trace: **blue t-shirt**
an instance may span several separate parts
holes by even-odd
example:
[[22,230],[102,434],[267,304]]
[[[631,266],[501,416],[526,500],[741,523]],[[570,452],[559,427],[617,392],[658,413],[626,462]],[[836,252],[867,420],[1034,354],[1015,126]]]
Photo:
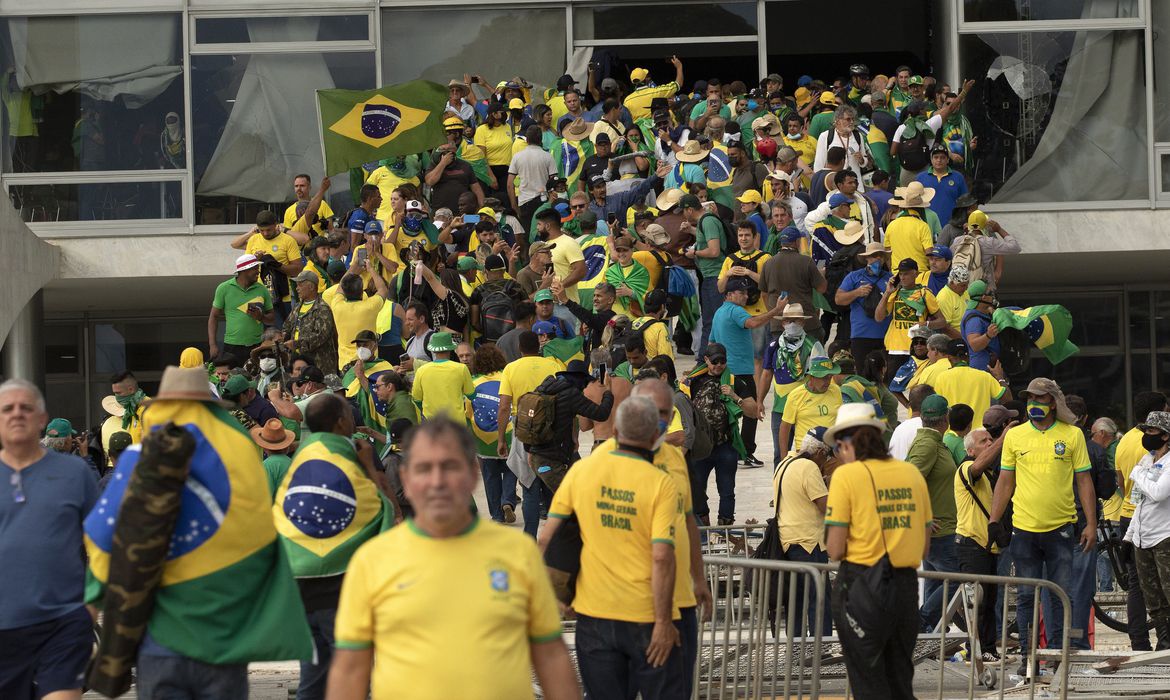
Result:
[[949,269],[948,271],[940,274],[932,271],[929,274],[926,286],[931,292],[937,296],[940,291],[947,285],[949,278]]
[[347,226],[350,232],[364,234],[366,224],[374,217],[363,209],[359,207],[352,212],[347,222]]
[[768,224],[759,212],[754,212],[747,217],[747,221],[752,223],[760,237],[760,243],[759,248],[764,250],[768,236]]
[[743,307],[729,301],[725,301],[713,315],[710,340],[724,345],[727,351],[727,367],[732,375],[752,375],[754,371],[754,350],[750,330],[743,325],[752,317]]
[[[48,450],[43,458],[18,473],[0,461],[0,561],[8,571],[14,572],[19,585],[8,585],[0,599],[0,631],[56,620],[80,607],[84,601],[85,564],[83,558],[83,520],[98,500],[97,480],[89,466],[79,457]],[[16,502],[14,478],[18,479],[24,502]]]
[[954,171],[950,171],[940,178],[929,169],[919,174],[916,179],[925,186],[935,190],[935,195],[928,207],[937,215],[940,222],[949,221],[956,201],[961,196],[967,193],[968,189],[963,175]]
[[991,339],[987,347],[980,351],[976,351],[971,347],[967,339],[969,334],[984,334],[992,322],[991,317],[973,309],[965,312],[960,325],[962,340],[968,344],[969,366],[974,369],[987,370],[990,362],[990,353],[994,352],[998,356],[1000,352],[1000,343],[998,337]]
[[865,196],[874,202],[876,209],[876,221],[881,221],[890,205],[889,202],[893,197],[893,193],[889,191],[881,189],[870,189],[865,192]]
[[[863,306],[864,297],[860,297],[850,302],[851,337],[875,339],[884,338],[891,319],[890,315],[882,322],[875,321],[872,316],[867,314]],[[849,273],[843,280],[839,287],[840,291],[849,292],[854,291],[867,284],[875,285],[878,294],[884,294],[888,282],[892,275],[888,270],[883,269],[878,277],[871,275],[867,269],[863,268]]]

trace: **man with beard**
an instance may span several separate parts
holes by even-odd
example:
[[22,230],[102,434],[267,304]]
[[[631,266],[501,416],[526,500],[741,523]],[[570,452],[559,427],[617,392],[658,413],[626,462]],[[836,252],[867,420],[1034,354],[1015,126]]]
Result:
[[279,228],[275,214],[266,210],[258,214],[255,227],[232,242],[231,247],[254,256],[261,265],[260,276],[271,293],[277,312],[278,324],[287,317],[291,302],[289,279],[299,273],[305,266],[297,241]]
[[234,277],[220,284],[216,289],[208,321],[208,334],[209,356],[220,356],[221,346],[217,343],[219,320],[225,321],[223,351],[237,357],[248,357],[253,349],[259,344],[264,325],[275,322],[272,297],[267,287],[259,283],[260,264],[254,255],[247,254],[237,257]]

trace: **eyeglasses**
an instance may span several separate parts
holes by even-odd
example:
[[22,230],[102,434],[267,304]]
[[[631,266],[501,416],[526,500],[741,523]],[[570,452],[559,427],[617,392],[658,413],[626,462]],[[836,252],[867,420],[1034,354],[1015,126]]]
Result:
[[10,477],[10,485],[12,489],[12,495],[14,503],[24,503],[26,500],[26,496],[23,490],[21,472],[13,472]]
[[588,206],[585,204],[579,204],[577,205],[571,205],[571,210],[577,210],[584,209]]

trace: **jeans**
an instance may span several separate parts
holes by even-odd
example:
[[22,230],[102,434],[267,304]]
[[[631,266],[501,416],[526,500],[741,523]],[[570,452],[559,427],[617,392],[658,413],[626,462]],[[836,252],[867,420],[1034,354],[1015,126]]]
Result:
[[832,602],[837,632],[846,662],[846,668],[852,692],[857,700],[884,700],[913,698],[914,661],[913,654],[919,627],[915,613],[917,609],[917,577],[914,569],[895,569],[892,584],[895,588],[893,608],[887,611],[887,623],[867,630],[845,613],[849,603],[849,586],[864,568],[855,564],[843,562],[832,590]]
[[[959,571],[959,563],[954,534],[931,537],[929,553],[922,563],[922,568],[926,571],[953,573]],[[939,622],[942,610],[949,601],[943,601],[943,582],[936,579],[924,579],[923,596],[924,602],[920,611],[921,624],[924,631],[931,631]],[[948,583],[947,590],[948,596],[953,596],[957,586]]]
[[[754,456],[756,445],[756,432],[758,420],[744,415],[741,418],[741,435],[748,458]],[[741,398],[756,399],[756,386],[754,377],[750,375],[734,375],[732,384],[735,395]]]
[[689,697],[685,692],[683,650],[675,646],[664,665],[655,668],[646,661],[646,650],[651,638],[653,623],[638,623],[596,618],[578,613],[576,640],[579,668],[586,696],[591,698],[620,700],[635,697],[639,692],[643,700],[683,699]]
[[1104,553],[1097,554],[1096,569],[1096,580],[1097,590],[1107,592],[1113,590],[1114,580],[1114,574],[1112,564],[1108,555]]
[[718,520],[730,523],[734,520],[735,500],[735,480],[737,468],[737,452],[730,442],[715,445],[709,457],[695,461],[694,470],[691,474],[694,511],[697,518],[709,517],[710,512],[707,495],[707,486],[711,472],[715,472],[716,484],[719,495]]
[[[792,635],[796,637],[803,636],[804,626],[806,619],[810,628],[810,635],[815,631],[816,609],[817,604],[815,590],[809,590],[806,610],[793,614],[793,628]],[[783,555],[784,560],[792,562],[828,563],[828,555],[818,546],[808,553],[801,545],[793,543]],[[832,606],[827,594],[822,609],[822,636],[830,636],[832,628]],[[796,576],[795,601],[798,611],[803,604],[807,577],[801,573]],[[786,605],[788,601],[788,592],[784,591]]]
[[[1136,563],[1135,548],[1131,543],[1123,541],[1120,552],[1121,564],[1126,580],[1128,630],[1132,651],[1148,651],[1152,650],[1149,638],[1146,603],[1140,585]],[[1122,517],[1120,521],[1120,535],[1123,537],[1128,529],[1131,519]]]
[[516,498],[515,491],[517,478],[507,466],[506,460],[502,459],[479,456],[489,514],[492,520],[496,522],[504,522],[502,505],[506,503],[514,506]]
[[[773,442],[773,470],[779,465],[781,459],[780,454],[781,447],[779,437],[779,429],[782,422],[782,412],[773,410],[771,414],[771,431]],[[775,402],[775,397],[772,398]]]
[[226,698],[247,699],[249,691],[246,663],[226,665],[212,665],[182,656],[157,656],[140,654],[138,658],[136,682],[138,697],[153,700],[222,700]]
[[724,297],[718,290],[716,277],[703,278],[699,284],[699,297],[701,316],[701,331],[697,359],[702,359],[702,354],[708,343],[711,330],[713,316],[715,312],[723,303]]
[[325,609],[308,613],[307,617],[315,651],[313,661],[300,661],[300,677],[295,700],[324,700],[328,674],[332,659],[334,646],[334,627],[337,609]]
[[680,646],[683,663],[683,677],[684,693],[683,697],[690,698],[693,690],[696,661],[697,663],[699,626],[696,606],[679,609],[681,618],[674,623],[680,634]]
[[[959,563],[959,571],[963,573],[993,575],[997,575],[997,556],[971,538],[956,535],[956,551]],[[997,645],[997,618],[995,612],[998,586],[987,584],[979,584],[982,589],[982,600],[977,612],[978,616],[978,634],[982,651],[993,651]]]
[[[1057,585],[1067,593],[1071,591],[1073,546],[1073,525],[1070,523],[1051,531],[1038,533],[1014,529],[1010,550],[1015,562],[1017,576],[1021,578],[1045,579]],[[1032,621],[1035,592],[1034,588],[1019,586],[1017,598],[1017,622],[1020,645],[1025,654],[1030,642],[1030,626]],[[1049,649],[1062,648],[1063,614],[1059,604],[1054,600],[1052,617],[1044,620]]]
[[[1096,567],[1095,562],[1097,554],[1095,549],[1087,553],[1083,552],[1078,542],[1074,541],[1072,546],[1071,583],[1066,592],[1069,596],[1072,610],[1070,636],[1070,649],[1089,650],[1088,629],[1089,619],[1092,614],[1092,602],[1095,592]],[[1055,608],[1050,591],[1042,591],[1044,620],[1055,619]],[[1050,627],[1046,621],[1046,628]]]
[[[851,337],[850,342],[851,351],[858,367],[862,366],[869,353],[875,350],[879,350],[884,352],[884,338],[873,338]],[[983,417],[979,417],[980,422]]]
[[531,487],[523,487],[522,513],[524,522],[523,530],[535,539],[538,533],[542,509],[542,500],[547,504],[551,503],[552,493],[540,478],[535,478]]

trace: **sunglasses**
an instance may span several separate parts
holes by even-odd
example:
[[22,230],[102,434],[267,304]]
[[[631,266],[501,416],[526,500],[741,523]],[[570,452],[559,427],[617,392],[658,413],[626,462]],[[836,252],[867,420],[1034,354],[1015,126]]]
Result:
[[14,503],[24,503],[26,500],[26,496],[23,490],[21,472],[14,472],[10,477],[10,484],[12,488],[12,495]]
[[714,365],[719,364],[726,364],[726,357],[718,356],[712,356],[708,358],[710,364]]
[[584,209],[588,206],[584,204],[579,204],[577,205],[571,205],[571,210],[577,210]]

